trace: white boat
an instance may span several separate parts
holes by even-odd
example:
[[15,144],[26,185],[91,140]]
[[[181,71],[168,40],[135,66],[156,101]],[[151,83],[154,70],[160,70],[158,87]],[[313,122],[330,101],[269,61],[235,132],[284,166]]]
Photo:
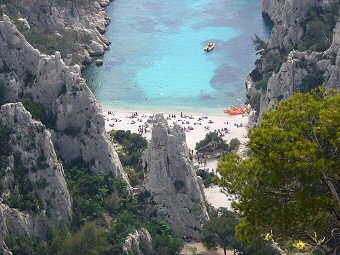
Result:
[[215,47],[215,43],[208,43],[206,47],[205,46],[204,51],[208,52],[212,51]]

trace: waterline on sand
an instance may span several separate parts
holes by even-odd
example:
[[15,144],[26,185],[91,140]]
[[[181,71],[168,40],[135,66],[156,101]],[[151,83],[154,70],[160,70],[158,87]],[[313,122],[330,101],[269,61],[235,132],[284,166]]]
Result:
[[[107,35],[112,42],[110,51],[103,57],[104,65],[98,68],[94,65],[87,68],[84,73],[97,99],[106,107],[124,110],[130,110],[137,109],[149,111],[179,111],[213,113],[222,113],[223,109],[231,105],[241,104],[245,99],[245,88],[244,81],[247,74],[252,68],[256,55],[250,38],[256,33],[263,37],[266,33],[261,16],[261,1],[245,0],[200,0],[196,1],[180,0],[161,2],[154,0],[134,0],[130,1],[116,0],[107,9],[108,14],[112,18],[112,22],[108,28]],[[209,40],[216,42],[216,48],[208,54],[202,50]]]

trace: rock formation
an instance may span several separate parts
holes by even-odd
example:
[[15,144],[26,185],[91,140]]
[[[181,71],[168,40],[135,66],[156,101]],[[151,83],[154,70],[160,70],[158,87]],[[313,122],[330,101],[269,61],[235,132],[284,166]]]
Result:
[[[301,86],[302,82],[308,77],[316,73],[321,73],[323,77],[323,86],[330,88],[340,88],[340,19],[334,29],[332,45],[325,52],[301,52],[294,49],[306,32],[303,26],[308,11],[311,7],[318,6],[322,9],[329,7],[336,0],[287,0],[283,1],[275,0],[263,0],[263,13],[271,18],[275,24],[266,51],[270,53],[287,52],[286,59],[278,70],[272,74],[268,81],[268,85],[264,91],[260,89],[255,89],[255,83],[251,74],[247,79],[248,96],[251,98],[260,97],[260,103],[258,108],[259,112],[259,117],[258,121],[260,121],[264,112],[271,108],[279,101],[291,97],[295,91],[305,91]],[[262,73],[267,65],[267,60],[262,58],[256,62],[256,68],[252,73]]]
[[81,75],[79,66],[69,67],[62,60],[59,52],[51,56],[42,54],[28,43],[8,17],[4,15],[4,21],[0,21],[0,79],[5,89],[5,98],[11,102],[21,101],[28,96],[32,101],[41,104],[46,114],[45,125],[49,127],[52,134],[52,139],[56,149],[58,157],[62,158],[66,163],[80,158],[86,162],[93,171],[112,172],[115,177],[124,177],[119,159],[111,144],[105,131],[104,120],[100,107]]
[[[68,223],[72,214],[71,201],[64,177],[64,172],[62,164],[58,162],[55,152],[50,133],[41,122],[33,120],[30,113],[25,109],[21,103],[10,103],[1,106],[0,115],[0,128],[2,135],[0,156],[1,166],[0,170],[1,174],[0,185],[1,189],[0,204],[0,253],[8,254],[4,242],[5,235],[9,233],[19,235],[39,236],[43,238],[48,227],[61,223]],[[7,136],[3,137],[6,130]]]
[[145,192],[150,195],[151,206],[147,212],[151,215],[155,215],[166,218],[173,227],[175,231],[182,235],[198,239],[201,237],[202,225],[208,218],[202,182],[195,174],[192,159],[191,161],[185,138],[185,134],[182,128],[176,124],[171,130],[163,116],[164,115],[156,115],[155,121],[152,132],[152,137],[147,149],[144,154],[144,166],[145,174],[144,184]]
[[328,1],[312,0],[295,0],[291,1],[283,0],[263,0],[263,14],[268,15],[274,23],[274,26],[269,44],[269,48],[290,48],[298,43],[298,42],[305,32],[303,28],[300,23],[305,19],[308,9],[316,4]]
[[129,234],[125,241],[125,243],[123,247],[122,248],[123,254],[130,255],[151,255],[155,254],[154,252],[153,245],[153,241],[150,234],[147,229],[143,228],[141,228],[141,229],[137,231],[137,230],[133,233]]
[[27,25],[51,37],[52,40],[64,40],[72,50],[63,52],[65,59],[69,53],[73,55],[72,59],[74,63],[88,63],[92,61],[91,56],[95,56],[104,54],[104,50],[108,49],[109,45],[108,39],[103,35],[110,20],[103,8],[109,4],[110,0],[79,1],[59,0],[61,1],[49,0],[12,0],[8,2],[5,0],[5,14],[10,12],[19,18],[25,18],[27,21]]

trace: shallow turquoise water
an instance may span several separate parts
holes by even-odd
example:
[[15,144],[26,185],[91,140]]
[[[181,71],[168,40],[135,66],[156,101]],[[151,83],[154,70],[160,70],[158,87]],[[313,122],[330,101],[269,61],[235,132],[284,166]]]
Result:
[[[106,9],[113,21],[108,28],[107,35],[111,42],[111,50],[107,52],[103,58],[105,63],[102,67],[90,66],[84,73],[96,97],[104,106],[116,109],[182,111],[222,113],[223,108],[243,102],[245,98],[245,80],[247,73],[252,70],[256,58],[251,39],[255,33],[263,37],[267,37],[269,33],[261,16],[261,0],[174,0],[170,1],[152,0],[116,0]],[[202,50],[208,41],[216,42],[216,48],[208,54]]]

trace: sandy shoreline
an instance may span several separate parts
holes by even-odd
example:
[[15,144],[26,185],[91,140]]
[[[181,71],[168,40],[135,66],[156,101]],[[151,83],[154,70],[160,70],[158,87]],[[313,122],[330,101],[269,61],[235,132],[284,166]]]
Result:
[[[202,140],[208,132],[227,128],[230,132],[224,134],[223,139],[228,142],[234,138],[238,138],[241,143],[241,151],[243,146],[243,149],[248,141],[248,136],[247,138],[249,116],[247,114],[243,115],[230,116],[226,114],[222,115],[204,115],[199,114],[187,115],[183,112],[181,118],[181,113],[164,113],[164,115],[168,120],[169,125],[172,126],[176,123],[182,126],[186,131],[186,139],[189,149],[194,150],[196,143]],[[106,131],[117,130],[130,130],[131,132],[138,133],[142,126],[144,126],[148,119],[156,113],[146,112],[137,112],[138,115],[132,118],[137,113],[130,111],[116,111],[112,109],[103,108],[103,112],[105,119],[105,125]],[[205,189],[205,194],[208,201],[215,208],[223,207],[231,209],[231,198],[221,191],[219,187],[214,186]],[[217,159],[208,159],[206,168],[210,171],[216,172],[218,161]],[[152,127],[148,126],[145,134],[145,126],[143,129],[143,136],[148,140],[150,140]],[[194,129],[189,131],[189,127]]]
[[[194,149],[197,142],[202,140],[208,132],[220,130],[226,128],[230,131],[222,138],[228,142],[234,138],[238,138],[242,144],[247,143],[247,128],[249,116],[246,113],[243,117],[242,115],[231,116],[227,115],[223,115],[187,114],[185,119],[185,113],[183,112],[181,119],[181,113],[172,113],[169,118],[169,113],[164,113],[164,115],[168,120],[169,125],[172,126],[176,123],[186,129],[186,138],[187,144],[190,149]],[[132,132],[138,133],[138,129],[147,122],[148,119],[155,113],[147,112],[138,112],[138,117],[131,118],[132,114],[136,112],[128,111],[116,111],[112,109],[103,108],[103,113],[105,117],[105,127],[107,131],[113,130],[129,130]],[[146,133],[142,133],[144,137],[149,140],[151,137],[151,127],[148,127]],[[111,111],[111,115],[107,113]],[[192,131],[188,129],[192,127]]]

